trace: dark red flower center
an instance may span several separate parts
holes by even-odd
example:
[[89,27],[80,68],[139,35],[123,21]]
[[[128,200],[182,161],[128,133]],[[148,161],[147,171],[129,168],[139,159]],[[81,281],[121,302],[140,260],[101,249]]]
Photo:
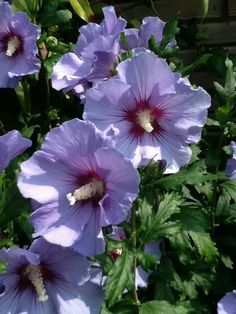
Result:
[[148,102],[149,101],[139,101],[141,102],[137,102],[136,107],[134,110],[125,112],[126,116],[125,118],[132,123],[132,128],[131,126],[130,133],[133,135],[137,137],[141,137],[146,133],[153,135],[151,136],[156,135],[161,133],[162,129],[158,122],[158,121],[165,113],[164,109],[161,108],[157,106],[150,106]]

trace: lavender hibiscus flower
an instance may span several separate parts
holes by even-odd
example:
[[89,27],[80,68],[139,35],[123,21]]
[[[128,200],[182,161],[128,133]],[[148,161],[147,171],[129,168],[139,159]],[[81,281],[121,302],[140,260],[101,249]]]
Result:
[[1,172],[8,166],[9,162],[20,154],[24,152],[27,148],[31,146],[32,142],[28,139],[24,138],[17,130],[13,130],[2,136],[0,136],[0,172]]
[[32,74],[39,71],[40,67],[40,60],[36,56],[37,50],[36,41],[39,37],[40,33],[40,29],[35,25],[31,24],[26,14],[21,12],[14,14],[12,13],[11,6],[6,2],[0,2],[0,62],[1,66],[0,79],[0,87],[9,87],[13,88],[16,87],[21,77],[30,74]]
[[114,65],[118,57],[120,50],[120,43],[119,45],[120,34],[124,29],[126,25],[126,21],[121,18],[117,18],[113,7],[104,7],[103,12],[105,17],[102,23],[99,25],[95,23],[89,23],[79,29],[80,35],[76,44],[76,48],[75,53],[68,53],[63,56],[54,67],[52,75],[52,87],[58,90],[64,89],[62,90],[65,92],[72,89],[78,94],[82,93],[90,84],[110,77],[114,68]]
[[[160,43],[163,37],[163,32],[165,24],[162,20],[157,17],[145,17],[142,22],[140,29],[133,28],[125,29],[125,31],[124,32],[127,40],[128,48],[131,49],[138,48],[142,47],[148,49],[149,47],[148,41],[153,35],[157,43]],[[175,40],[172,40],[168,45],[168,46],[172,46],[176,44]]]
[[233,158],[232,158],[227,161],[226,168],[226,174],[231,180],[236,179],[236,143],[232,141],[231,143],[231,147],[233,154]]
[[49,242],[69,247],[85,255],[90,256],[102,253],[106,249],[102,231],[103,226],[120,223],[125,220],[132,204],[138,193],[139,175],[130,162],[126,160],[115,148],[109,148],[110,141],[102,137],[92,124],[76,119],[65,123],[61,126],[50,131],[47,135],[41,151],[37,151],[30,159],[22,163],[21,167],[22,171],[19,177],[18,186],[23,195],[36,201],[40,204],[31,217],[35,230],[35,236],[43,235]]
[[232,292],[228,293],[218,302],[217,307],[217,313],[220,314],[236,314],[236,290],[235,290]]
[[192,88],[187,79],[181,78],[179,74],[172,72],[165,60],[159,58],[149,51],[145,51],[137,54],[130,59],[120,63],[117,68],[118,73],[117,77],[101,83],[87,91],[86,96],[84,118],[91,121],[101,130],[113,135],[115,146],[124,156],[132,161],[135,166],[145,165],[152,160],[166,160],[167,164],[165,173],[176,173],[180,167],[188,163],[191,156],[191,150],[187,144],[199,142],[201,134],[201,129],[205,122],[207,114],[207,109],[210,105],[210,96],[201,88]]
[[2,249],[0,252],[0,259],[7,263],[6,272],[0,275],[4,287],[4,291],[0,296],[0,312],[6,314],[53,314],[75,314],[79,313],[88,314],[93,314],[98,313],[103,300],[103,294],[101,286],[95,284],[90,281],[90,270],[91,264],[83,257],[69,249],[47,243],[44,239],[41,238],[33,243],[31,247],[27,250],[15,247],[8,249]]

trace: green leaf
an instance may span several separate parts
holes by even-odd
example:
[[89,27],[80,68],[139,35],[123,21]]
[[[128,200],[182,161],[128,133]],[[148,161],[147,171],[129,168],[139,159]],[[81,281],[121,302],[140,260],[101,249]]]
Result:
[[182,169],[177,174],[171,175],[166,176],[154,182],[155,186],[161,187],[166,189],[179,190],[183,184],[187,184],[194,185],[200,184],[202,182],[217,180],[219,179],[218,175],[212,174],[207,174],[206,166],[204,160],[201,160],[197,162],[188,167],[186,167]]
[[209,6],[209,0],[202,0],[203,15],[203,18],[207,15]]
[[42,0],[14,0],[13,3],[13,9],[14,11],[18,11],[27,13],[28,16],[32,19],[37,13],[41,7],[42,5]]
[[28,211],[30,207],[30,202],[22,196],[16,186],[15,187],[14,183],[12,187],[8,189],[8,196],[1,208],[0,217],[0,225],[3,226],[8,222],[20,216],[24,209]]
[[[199,208],[195,208],[188,206],[181,208],[180,218],[181,224],[181,230],[180,234],[183,234],[184,237],[188,236],[190,241],[191,239],[200,256],[206,260],[207,262],[211,262],[215,260],[218,255],[217,249],[213,241],[212,241],[209,233],[207,233],[208,225],[208,219]],[[181,247],[182,245],[181,241],[180,243]]]
[[233,269],[234,268],[233,265],[234,264],[230,257],[230,256],[224,254],[220,254],[220,258],[222,262],[225,266],[226,267],[230,269]]
[[141,228],[140,233],[141,242],[144,243],[155,241],[165,236],[169,236],[177,233],[179,229],[179,221],[169,221],[170,217],[174,214],[179,213],[180,209],[179,207],[180,203],[180,197],[175,193],[173,192],[169,194],[166,194],[164,199],[160,202],[157,213],[154,216],[153,214],[150,220],[146,221],[146,225]]
[[122,253],[120,257],[115,262],[113,267],[110,271],[108,275],[108,277],[105,288],[105,293],[106,301],[109,307],[121,299],[124,289],[126,289],[131,290],[134,284],[133,265],[133,261],[134,257],[132,253],[125,249]]
[[176,15],[175,17],[174,17],[168,21],[166,23],[163,30],[163,36],[162,40],[160,44],[160,48],[162,49],[166,48],[166,47],[170,42],[170,41],[174,39],[177,34],[178,34],[180,29],[178,27],[178,20]]
[[181,305],[175,305],[171,304],[166,301],[151,301],[143,304],[141,306],[139,314],[185,314],[189,313],[188,310],[188,309]]
[[228,193],[230,197],[231,197],[234,202],[236,202],[236,180],[229,180],[227,181],[226,181],[221,184],[221,188],[224,190],[222,191]]
[[155,256],[151,254],[145,253],[141,251],[137,251],[134,253],[137,259],[137,264],[142,266],[142,268],[146,271],[154,270],[157,265],[159,262],[156,256]]
[[86,0],[69,0],[72,7],[75,12],[79,17],[87,22],[91,21],[93,19],[93,15],[94,15],[90,6],[89,2]]

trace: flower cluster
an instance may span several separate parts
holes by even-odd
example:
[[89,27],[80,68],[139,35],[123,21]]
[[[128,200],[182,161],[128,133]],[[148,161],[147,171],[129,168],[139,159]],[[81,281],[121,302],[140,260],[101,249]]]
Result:
[[[166,174],[177,172],[190,161],[192,152],[189,145],[200,141],[202,129],[205,123],[211,100],[209,95],[202,87],[192,87],[188,79],[173,71],[167,62],[149,50],[148,41],[153,35],[157,43],[161,42],[165,23],[156,17],[147,17],[143,21],[140,29],[126,29],[127,22],[122,18],[117,18],[114,7],[104,7],[104,20],[99,24],[89,23],[79,29],[80,34],[74,52],[66,53],[54,66],[51,79],[53,88],[57,90],[72,91],[83,100],[84,106],[83,120],[73,119],[65,122],[49,131],[44,140],[40,150],[36,151],[30,158],[21,164],[21,171],[18,177],[18,187],[22,195],[32,201],[33,210],[30,217],[34,230],[33,238],[37,238],[28,250],[16,247],[1,250],[0,257],[7,264],[5,273],[0,276],[5,291],[0,294],[0,312],[11,314],[25,313],[92,314],[98,313],[104,298],[100,268],[94,270],[94,264],[87,260],[101,254],[107,254],[115,261],[123,251],[106,252],[106,237],[117,240],[125,240],[126,236],[123,229],[116,225],[129,221],[133,204],[139,193],[140,176],[139,168],[150,163],[163,160]],[[4,65],[0,77],[0,87],[15,87],[22,76],[39,71],[40,63],[36,56],[37,51],[36,42],[40,32],[39,28],[31,24],[24,13],[12,14],[10,5],[4,1],[0,3],[0,63]],[[11,160],[31,145],[31,141],[24,139],[16,130],[0,137],[0,172],[4,169]],[[136,272],[136,287],[146,287],[149,275],[144,269],[139,266],[133,268]],[[145,253],[150,253],[159,259],[161,255],[158,241],[141,245]],[[235,155],[227,162],[226,172],[230,179],[235,179],[235,165],[236,143],[231,143]],[[128,50],[130,54],[128,59],[122,61],[121,54]],[[127,46],[121,39],[121,32],[126,36]],[[166,47],[176,45],[175,40],[171,40]],[[108,230],[111,225],[113,232],[108,235]],[[222,300],[219,304],[219,309],[224,306]]]
[[68,53],[63,56],[55,66],[52,75],[52,85],[55,89],[67,91],[72,89],[79,94],[85,91],[91,83],[105,79],[111,76],[120,52],[120,45],[119,41],[121,32],[123,32],[127,22],[122,18],[117,18],[113,7],[105,7],[103,10],[105,18],[100,25],[93,23],[83,26],[79,29],[80,35],[76,44],[76,48],[74,53]]

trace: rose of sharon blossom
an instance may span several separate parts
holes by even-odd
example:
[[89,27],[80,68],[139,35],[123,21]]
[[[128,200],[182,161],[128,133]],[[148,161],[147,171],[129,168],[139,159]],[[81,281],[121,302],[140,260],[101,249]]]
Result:
[[0,136],[0,173],[7,167],[10,161],[22,153],[33,144],[30,140],[23,137],[22,136],[19,131],[15,130],[13,130],[2,136]]
[[101,130],[114,137],[115,147],[137,166],[145,165],[152,160],[166,160],[167,164],[165,173],[175,173],[190,160],[191,150],[187,144],[199,142],[201,134],[201,129],[204,125],[207,114],[207,109],[210,105],[210,96],[201,88],[192,88],[187,79],[181,78],[179,74],[172,72],[165,60],[159,58],[149,51],[145,51],[134,55],[131,59],[121,62],[117,68],[118,73],[117,77],[101,83],[87,91],[85,105],[84,118],[91,121]]
[[95,284],[90,281],[90,270],[91,264],[85,258],[69,249],[47,243],[44,239],[41,238],[33,243],[31,247],[27,250],[15,247],[8,249],[2,249],[0,252],[0,259],[7,263],[6,272],[0,275],[4,287],[4,291],[0,296],[0,313],[9,314],[66,314],[75,314],[79,313],[88,314],[98,314],[103,300],[103,294],[101,286]]
[[37,51],[36,41],[39,37],[40,33],[40,29],[35,25],[30,22],[26,14],[21,12],[14,14],[12,13],[11,6],[5,1],[0,2],[0,62],[1,66],[0,77],[0,87],[9,87],[13,88],[16,87],[21,77],[30,74],[32,74],[39,71],[40,67],[40,60],[36,57]]
[[[128,48],[131,49],[143,47],[144,48],[149,49],[149,46],[148,41],[153,35],[157,43],[160,43],[163,37],[163,31],[165,24],[162,20],[157,17],[145,17],[142,22],[140,29],[134,28],[125,29],[125,31],[124,32],[127,40]],[[174,39],[167,45],[172,47],[175,43]]]
[[25,197],[31,198],[39,203],[39,207],[34,211],[31,217],[35,230],[34,236],[43,235],[47,241],[67,247],[71,247],[84,255],[91,256],[102,253],[105,248],[105,244],[101,227],[113,224],[117,224],[126,219],[132,204],[138,193],[139,175],[130,162],[125,159],[123,155],[113,148],[109,148],[110,141],[102,137],[92,124],[77,119],[66,122],[61,126],[49,131],[41,150],[36,152],[30,159],[22,163],[21,167],[22,171],[19,177],[18,185],[20,190]]
[[89,83],[96,82],[105,79],[111,76],[120,51],[120,43],[119,45],[120,34],[124,29],[126,25],[126,21],[121,18],[117,18],[113,7],[104,7],[103,12],[105,17],[102,23],[99,25],[95,23],[89,23],[79,29],[80,34],[77,41],[75,53],[68,53],[63,56],[62,57],[53,68],[52,79],[52,87],[58,90],[64,89],[62,90],[65,92],[72,89],[79,94],[89,87]]
[[228,293],[218,302],[217,307],[217,313],[220,314],[236,314],[236,290],[235,290],[232,292]]
[[232,141],[231,143],[231,147],[233,154],[233,158],[232,158],[227,161],[226,168],[226,174],[229,178],[233,180],[234,179],[236,179],[236,143]]

